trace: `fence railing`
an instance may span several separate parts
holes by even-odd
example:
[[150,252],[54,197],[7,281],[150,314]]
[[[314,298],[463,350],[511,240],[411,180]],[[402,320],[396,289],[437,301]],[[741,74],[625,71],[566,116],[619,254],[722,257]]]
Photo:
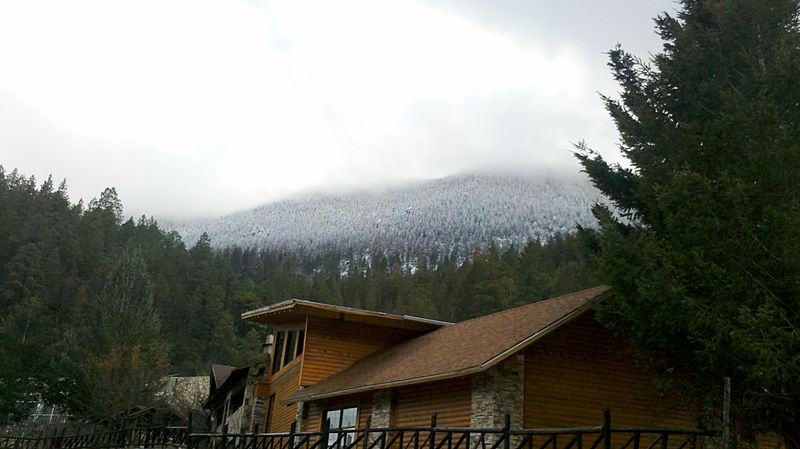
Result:
[[130,428],[101,432],[68,434],[64,432],[54,435],[42,437],[20,437],[5,435],[0,435],[0,449],[107,449],[140,448],[160,449],[175,448],[185,448],[188,434],[188,427],[148,427],[146,428]]
[[61,435],[42,438],[22,438],[10,436],[0,436],[0,449],[167,449],[171,448],[192,449],[703,449],[706,437],[716,436],[716,432],[693,429],[612,427],[610,413],[606,412],[600,426],[542,429],[511,429],[510,416],[506,415],[503,428],[458,428],[437,426],[436,414],[432,417],[430,426],[421,428],[371,428],[368,419],[366,429],[332,430],[325,428],[318,432],[300,432],[294,423],[288,433],[259,433],[257,429],[252,433],[196,432],[189,427],[138,428],[81,435]]

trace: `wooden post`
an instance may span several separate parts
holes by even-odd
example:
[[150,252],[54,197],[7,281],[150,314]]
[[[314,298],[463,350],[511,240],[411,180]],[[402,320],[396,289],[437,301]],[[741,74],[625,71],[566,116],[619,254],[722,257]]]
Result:
[[504,426],[503,430],[504,446],[505,449],[510,449],[510,445],[511,441],[510,442],[511,421],[511,417],[510,413],[506,413],[504,417]]
[[723,406],[722,429],[722,449],[730,449],[730,418],[731,396],[731,381],[730,377],[724,377],[723,398]]
[[224,449],[226,448],[227,441],[228,425],[227,423],[223,425],[221,440],[221,448]]
[[435,449],[435,440],[436,430],[435,430],[437,423],[437,414],[434,413],[431,418],[430,440],[429,447],[431,449]]
[[603,424],[602,428],[604,449],[611,449],[611,415],[610,408],[606,407],[604,411],[603,418]]

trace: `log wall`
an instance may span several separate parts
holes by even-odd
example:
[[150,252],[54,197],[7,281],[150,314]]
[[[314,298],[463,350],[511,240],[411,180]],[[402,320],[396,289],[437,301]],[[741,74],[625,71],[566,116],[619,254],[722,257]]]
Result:
[[593,312],[587,312],[534,343],[525,352],[524,413],[524,427],[529,428],[585,426],[596,425],[602,421],[603,411],[606,406],[610,407],[614,426],[695,427],[693,408],[659,395],[653,385],[653,377],[639,368],[624,342],[614,336],[594,319]]
[[331,375],[349,366],[356,361],[379,349],[409,338],[413,335],[410,331],[374,326],[345,321],[308,317],[301,381],[302,386],[310,386]]
[[437,415],[437,427],[469,427],[471,411],[471,378],[461,378],[457,379],[423,383],[394,389],[391,419],[393,427],[430,427],[432,413]]
[[270,395],[274,394],[275,400],[272,411],[271,425],[268,432],[289,432],[291,424],[296,418],[298,404],[285,404],[281,402],[292,394],[298,391],[299,387],[301,364],[300,358],[294,360],[280,371],[276,377],[272,378],[270,384]]

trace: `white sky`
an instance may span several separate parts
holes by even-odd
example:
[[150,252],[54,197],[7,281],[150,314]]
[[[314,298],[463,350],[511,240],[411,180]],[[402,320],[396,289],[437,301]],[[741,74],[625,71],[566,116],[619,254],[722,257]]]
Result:
[[642,57],[660,48],[651,18],[676,6],[668,0],[499,0],[389,1],[367,0],[156,0],[119,1],[115,0],[0,0],[0,165],[42,179],[52,173],[57,182],[67,177],[72,200],[93,198],[107,186],[116,186],[128,214],[172,217],[212,216],[251,207],[301,191],[356,188],[493,168],[579,171],[570,153],[571,143],[583,139],[610,159],[617,160],[616,133],[596,93],[616,93],[603,53],[618,42]]

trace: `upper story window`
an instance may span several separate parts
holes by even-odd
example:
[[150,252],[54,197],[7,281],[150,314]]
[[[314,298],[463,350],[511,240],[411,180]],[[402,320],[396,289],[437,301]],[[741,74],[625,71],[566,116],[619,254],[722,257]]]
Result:
[[272,357],[272,373],[275,373],[288,364],[297,357],[302,354],[304,347],[305,329],[290,329],[282,330],[278,329],[275,333],[274,345]]

